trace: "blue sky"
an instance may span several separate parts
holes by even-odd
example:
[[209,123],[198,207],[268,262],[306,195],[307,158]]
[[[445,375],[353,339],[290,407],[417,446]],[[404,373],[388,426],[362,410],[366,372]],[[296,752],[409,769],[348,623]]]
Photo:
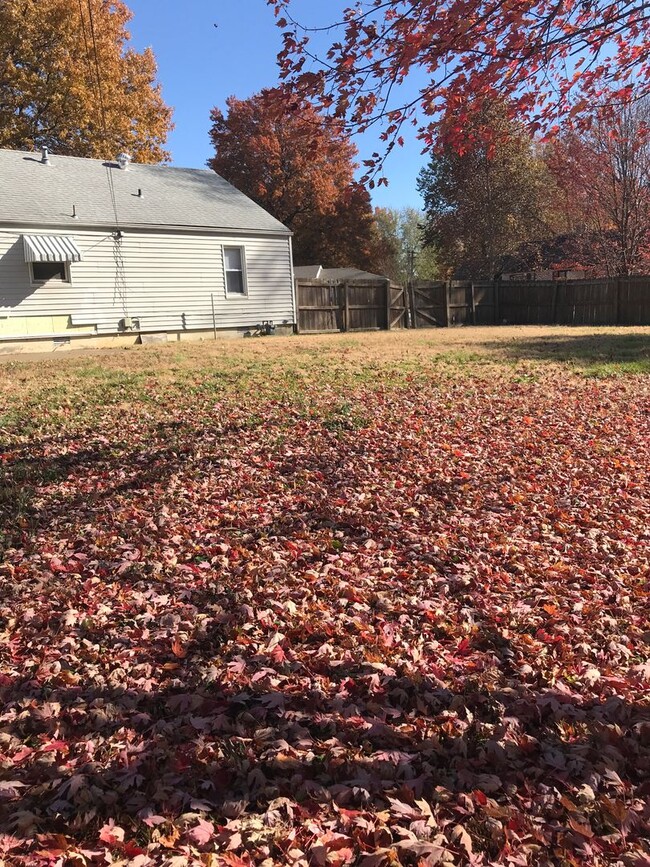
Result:
[[[126,0],[135,15],[130,27],[133,45],[138,49],[151,46],[158,60],[159,76],[166,102],[174,108],[175,129],[170,136],[169,144],[174,164],[201,168],[212,152],[208,136],[210,108],[215,105],[225,108],[225,100],[231,94],[244,98],[277,82],[278,74],[275,58],[281,44],[281,35],[275,24],[272,11],[263,0],[184,0]],[[379,206],[401,207],[408,205],[420,207],[421,201],[415,187],[417,173],[426,160],[420,153],[421,146],[414,138],[390,156],[386,170],[390,186],[373,191],[373,203]],[[340,4],[319,0],[301,0],[301,12],[313,21],[316,16],[333,15],[332,9]],[[380,148],[376,135],[367,133],[355,139],[361,159]]]

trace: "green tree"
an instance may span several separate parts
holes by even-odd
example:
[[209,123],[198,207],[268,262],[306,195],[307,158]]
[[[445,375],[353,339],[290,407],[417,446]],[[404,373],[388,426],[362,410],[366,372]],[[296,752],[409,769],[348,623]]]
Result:
[[438,267],[435,250],[430,246],[425,246],[424,226],[425,222],[425,214],[412,207],[404,207],[400,209],[390,208],[375,208],[376,230],[382,241],[381,248],[385,251],[382,272],[401,285],[405,285],[410,278],[425,279],[435,279],[438,275]]
[[[522,243],[548,235],[552,182],[528,133],[508,116],[507,108],[501,101],[483,107],[474,115],[475,123],[466,123],[463,148],[457,144],[456,118],[448,116],[441,125],[441,137],[429,164],[419,175],[418,188],[423,197],[426,217],[425,239],[427,243],[439,251],[440,262],[446,273],[461,277],[491,278],[500,271],[502,256],[515,251]],[[453,137],[447,138],[446,131],[454,129]]]
[[0,7],[0,148],[24,149],[47,146],[57,153],[106,159],[114,158],[120,151],[128,151],[138,162],[158,162],[170,158],[164,147],[171,126],[171,109],[165,105],[156,78],[156,62],[151,48],[139,53],[128,46],[129,34],[126,28],[133,14],[121,0],[84,0],[83,4],[65,0],[2,0]]

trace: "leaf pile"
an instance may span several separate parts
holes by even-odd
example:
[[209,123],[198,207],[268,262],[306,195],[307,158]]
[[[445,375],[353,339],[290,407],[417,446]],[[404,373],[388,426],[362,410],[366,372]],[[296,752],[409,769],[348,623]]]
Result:
[[10,865],[294,865],[300,867],[419,865],[650,865],[650,582],[650,386],[640,378],[588,383],[549,372],[539,383],[487,376],[422,384],[404,380],[339,393],[325,380],[310,382],[306,394],[274,399],[234,393],[190,395],[163,419],[141,407],[107,407],[96,425],[32,439],[14,437],[2,467],[16,494],[2,499],[6,547],[0,590],[0,858]]

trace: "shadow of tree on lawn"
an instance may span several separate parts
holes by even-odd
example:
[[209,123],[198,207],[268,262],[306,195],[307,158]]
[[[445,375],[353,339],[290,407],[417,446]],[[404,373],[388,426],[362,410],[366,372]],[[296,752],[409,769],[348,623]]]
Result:
[[[464,824],[485,858],[496,859],[516,838],[531,838],[542,848],[583,852],[594,836],[608,859],[645,846],[650,836],[650,714],[639,678],[639,701],[554,682],[553,664],[566,664],[550,633],[547,662],[524,667],[518,653],[560,616],[540,587],[525,587],[512,543],[501,541],[504,516],[527,507],[498,495],[511,467],[489,461],[475,478],[412,467],[419,441],[395,442],[385,435],[372,444],[372,462],[361,433],[296,426],[274,446],[256,440],[265,422],[242,418],[224,425],[162,423],[137,440],[46,443],[20,447],[4,464],[5,484],[29,489],[22,505],[7,497],[0,503],[8,545],[3,584],[4,673],[0,681],[0,747],[7,755],[0,828],[31,846],[38,834],[67,834],[91,844],[102,824],[113,818],[143,843],[153,815],[168,827],[184,812],[201,813],[220,823],[243,817],[267,817],[286,798],[279,826],[300,831],[308,816],[325,817],[341,830],[350,819],[341,811],[359,811],[365,818],[387,811],[390,835],[374,845],[391,845],[415,823],[424,797],[441,823]],[[575,573],[562,573],[574,592],[590,591],[593,577],[578,575],[580,559],[593,555],[591,537],[567,537]],[[394,646],[395,630],[413,643],[426,631],[426,665]],[[309,593],[314,613],[291,617],[278,602],[297,604]],[[477,547],[489,562],[493,587],[478,584]],[[554,507],[537,498],[535,534],[541,520],[556,521]],[[527,621],[503,628],[526,592]],[[502,605],[490,607],[482,592],[499,595],[498,582],[509,588]],[[630,632],[629,618],[612,591],[612,610]],[[271,855],[281,862],[286,853],[273,837]],[[526,568],[535,570],[544,553],[538,546]],[[343,571],[367,556],[362,573]],[[543,483],[536,463],[525,479]],[[463,521],[470,510],[473,537]],[[350,606],[345,623],[335,615]]]
[[570,364],[580,368],[588,368],[609,365],[615,368],[629,369],[645,373],[650,367],[650,334],[628,333],[624,331],[617,333],[607,332],[589,335],[553,334],[551,330],[548,335],[531,338],[517,336],[511,339],[489,341],[482,344],[487,349],[503,355],[511,360],[550,361]]
[[[435,677],[418,680],[366,664],[316,665],[319,689],[274,688],[268,683],[276,675],[298,675],[302,664],[288,660],[283,666],[259,653],[243,661],[251,673],[264,674],[244,691],[218,677],[209,683],[199,673],[215,654],[214,642],[194,645],[173,678],[177,684],[147,693],[128,689],[38,688],[25,682],[3,687],[3,736],[33,745],[33,753],[16,762],[11,775],[20,787],[0,813],[0,829],[17,837],[72,832],[86,826],[90,815],[97,828],[109,819],[131,826],[136,836],[146,830],[144,821],[153,814],[171,822],[180,814],[198,810],[219,823],[243,816],[264,816],[279,798],[286,798],[306,815],[337,809],[364,811],[394,810],[393,823],[408,826],[418,817],[417,799],[425,799],[439,816],[467,822],[489,858],[497,858],[508,840],[507,827],[529,832],[536,826],[549,847],[574,847],[594,835],[604,835],[612,857],[647,839],[649,813],[639,803],[650,794],[647,708],[612,697],[604,703],[560,692],[524,687],[466,688],[458,692],[442,687]],[[112,739],[118,744],[108,761],[100,761],[104,745]]]

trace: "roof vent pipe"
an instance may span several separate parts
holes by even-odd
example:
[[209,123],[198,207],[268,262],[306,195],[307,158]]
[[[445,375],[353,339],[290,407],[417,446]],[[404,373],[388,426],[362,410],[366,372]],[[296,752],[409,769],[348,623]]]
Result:
[[118,154],[117,160],[120,170],[128,170],[129,165],[131,161],[131,156],[127,153],[122,153]]
[[49,152],[47,147],[43,146],[41,149],[41,164],[50,165]]

